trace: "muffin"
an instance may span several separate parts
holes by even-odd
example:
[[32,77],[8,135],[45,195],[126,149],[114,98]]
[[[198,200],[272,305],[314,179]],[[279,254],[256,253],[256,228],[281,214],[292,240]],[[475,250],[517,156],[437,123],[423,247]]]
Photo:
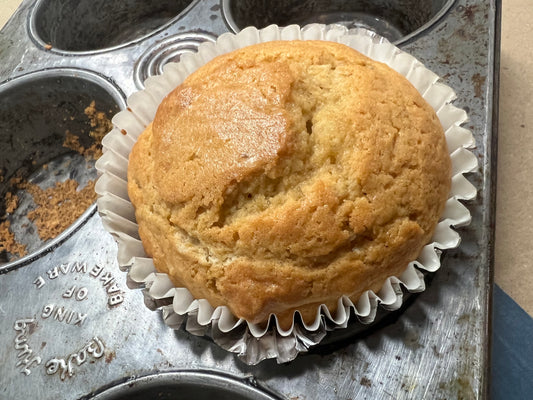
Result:
[[162,101],[152,123],[144,130],[130,153],[128,169],[128,194],[132,202],[143,246],[159,271],[166,273],[177,287],[186,287],[195,298],[207,299],[213,307],[225,305],[238,317],[253,323],[265,322],[273,313],[283,327],[291,326],[296,310],[306,323],[315,320],[320,304],[334,312],[339,298],[345,295],[355,302],[366,290],[378,291],[388,277],[401,274],[429,241],[445,205],[450,187],[451,164],[443,129],[435,113],[408,80],[384,64],[375,61],[342,44],[323,41],[274,41],[252,45],[217,57],[193,73]]

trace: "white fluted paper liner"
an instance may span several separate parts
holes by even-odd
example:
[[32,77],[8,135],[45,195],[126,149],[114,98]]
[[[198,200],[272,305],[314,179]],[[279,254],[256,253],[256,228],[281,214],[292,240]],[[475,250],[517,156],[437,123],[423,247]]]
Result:
[[[266,358],[276,358],[278,362],[291,361],[299,353],[320,342],[328,330],[347,327],[351,309],[363,323],[373,322],[379,304],[389,310],[398,309],[402,303],[402,286],[412,293],[425,290],[422,270],[433,272],[440,268],[440,251],[458,246],[460,242],[459,234],[451,228],[468,224],[471,218],[468,209],[458,201],[476,197],[476,189],[462,174],[476,170],[478,159],[467,149],[475,146],[472,133],[460,125],[467,120],[466,112],[450,104],[455,98],[454,90],[438,81],[439,77],[416,60],[373,32],[359,28],[349,30],[342,26],[313,24],[301,28],[296,25],[280,28],[274,25],[259,30],[250,26],[236,35],[228,33],[220,36],[215,44],[206,42],[200,46],[197,54],[184,54],[179,62],[165,65],[163,74],[145,80],[145,90],[132,94],[128,100],[128,109],[113,117],[115,128],[103,139],[104,155],[95,163],[100,175],[96,185],[98,209],[105,227],[118,241],[118,264],[128,272],[129,280],[144,288],[147,305],[161,309],[166,324],[176,330],[185,324],[185,329],[194,334],[200,335],[209,334],[221,347],[238,354],[245,363],[254,364]],[[266,328],[237,318],[225,307],[213,308],[205,299],[194,299],[186,288],[175,288],[167,275],[156,271],[151,259],[146,255],[138,235],[134,211],[127,194],[127,169],[129,153],[137,138],[152,120],[162,99],[191,73],[216,56],[255,43],[274,40],[312,40],[334,41],[345,44],[378,61],[384,62],[409,79],[436,112],[444,128],[451,157],[453,174],[451,191],[443,214],[431,241],[400,276],[388,278],[378,293],[367,291],[355,304],[347,297],[339,298],[336,313],[331,313],[324,304],[318,308],[315,321],[308,326],[297,318],[290,329],[282,330],[274,317]]]

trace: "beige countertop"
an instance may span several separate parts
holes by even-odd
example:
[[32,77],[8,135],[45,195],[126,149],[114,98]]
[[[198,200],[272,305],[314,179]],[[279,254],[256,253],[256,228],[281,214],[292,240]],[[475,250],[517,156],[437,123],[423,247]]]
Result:
[[[496,234],[495,251],[495,282],[533,317],[533,287],[533,246],[530,241],[533,236],[533,114],[533,25],[533,8],[530,0],[507,0],[503,2],[502,20],[499,113],[497,188]],[[0,0],[0,28],[4,25],[22,0]]]
[[14,12],[17,8],[22,2],[21,0],[0,0],[0,27],[3,27],[9,18]]
[[495,252],[495,282],[529,313],[533,317],[533,247],[531,241],[533,234],[533,85],[533,9],[531,0],[506,0],[503,5],[502,16],[499,110],[496,231]]

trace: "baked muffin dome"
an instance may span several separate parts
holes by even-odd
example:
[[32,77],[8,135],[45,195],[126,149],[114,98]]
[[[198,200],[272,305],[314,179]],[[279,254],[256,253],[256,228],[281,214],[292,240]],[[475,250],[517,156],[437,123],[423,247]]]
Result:
[[289,326],[297,309],[307,323],[315,319],[318,305],[324,304],[334,312],[338,300],[343,294],[356,301],[365,290],[379,291],[387,277],[401,274],[429,240],[443,210],[449,192],[451,164],[442,127],[433,109],[406,79],[387,66],[366,57],[343,44],[321,41],[276,41],[249,46],[218,57],[196,71],[162,101],[153,122],[141,134],[130,155],[128,171],[128,193],[133,204],[142,242],[157,269],[168,274],[176,286],[186,286],[195,298],[206,298],[212,306],[227,305],[235,315],[256,324],[267,320],[270,314],[276,314],[282,326]]

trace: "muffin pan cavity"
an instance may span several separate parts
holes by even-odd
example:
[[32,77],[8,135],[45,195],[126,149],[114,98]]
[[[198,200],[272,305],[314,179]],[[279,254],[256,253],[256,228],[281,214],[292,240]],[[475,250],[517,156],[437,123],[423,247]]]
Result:
[[[94,192],[91,188],[97,176],[94,163],[101,152],[100,140],[111,126],[109,119],[125,105],[121,93],[104,78],[89,72],[71,69],[50,69],[28,74],[0,85],[0,193],[4,200],[0,204],[0,221],[3,225],[2,244],[7,248],[0,252],[0,269],[12,266],[23,258],[29,257],[51,245],[74,227],[68,221],[76,218],[71,212],[82,214],[92,208]],[[21,247],[17,250],[11,246],[5,246],[7,234]],[[78,218],[74,226],[84,218]]]
[[114,386],[90,399],[95,400],[127,400],[160,399],[184,400],[188,399],[205,400],[215,399],[224,400],[274,400],[279,398],[273,396],[257,387],[252,386],[243,380],[238,380],[230,377],[209,372],[195,371],[180,371],[142,377]]
[[30,16],[30,30],[36,40],[44,46],[50,45],[55,51],[72,52],[79,52],[96,51],[126,44],[141,38],[164,26],[187,9],[192,2],[191,0],[164,0],[156,2],[148,2],[135,0],[115,1],[97,0],[93,1],[81,0],[42,0],[37,3]]
[[291,0],[278,0],[272,1],[258,0],[246,2],[231,0],[222,0],[223,8],[227,23],[232,30],[236,32],[250,25],[258,27],[264,27],[273,24],[283,26],[293,24],[305,25],[311,23],[340,24],[349,28],[361,27],[372,30],[395,43],[403,42],[428,27],[447,11],[452,4],[454,0],[381,0],[377,1],[369,0],[359,0],[353,1],[339,0],[327,1],[305,0],[301,1]]

